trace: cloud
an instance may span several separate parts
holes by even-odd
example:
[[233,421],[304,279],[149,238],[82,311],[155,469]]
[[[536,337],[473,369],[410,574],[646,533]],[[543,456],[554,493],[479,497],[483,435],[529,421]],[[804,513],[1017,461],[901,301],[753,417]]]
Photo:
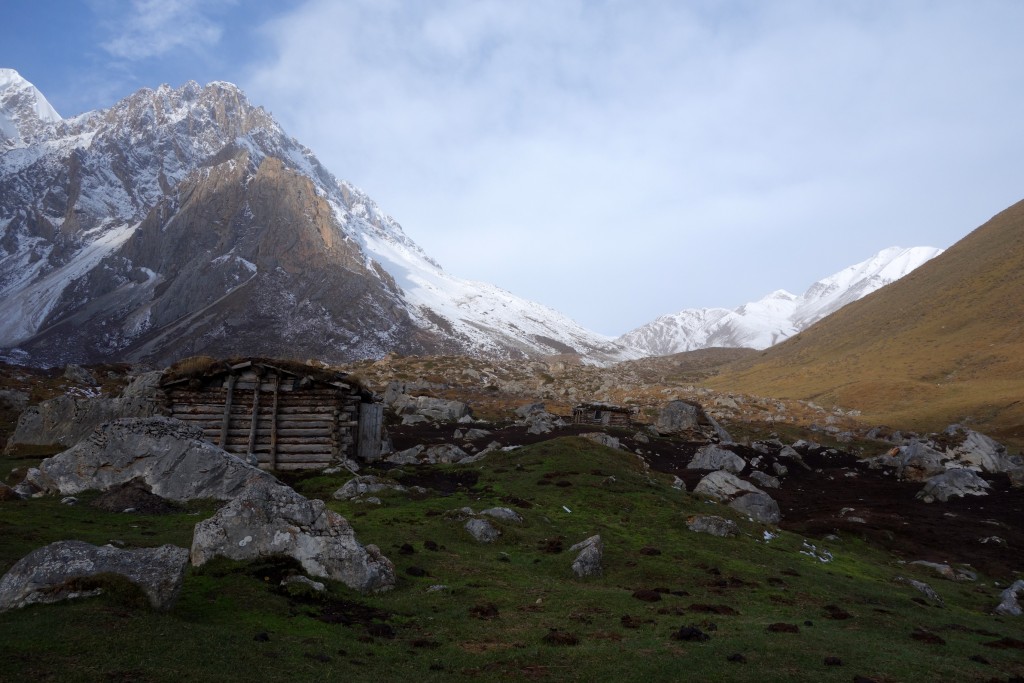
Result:
[[222,0],[132,0],[127,8],[118,7],[118,17],[109,21],[108,25],[117,35],[101,44],[102,48],[113,57],[132,61],[158,57],[180,48],[193,49],[214,45],[220,40],[223,30],[209,15],[210,11],[233,2]]
[[569,313],[587,325],[612,334],[683,306],[737,305],[781,286],[796,291],[891,244],[947,246],[993,212],[1019,198],[1022,177],[1016,160],[1024,150],[1017,126],[1024,101],[1023,49],[1012,31],[1024,18],[1024,6],[1013,3],[916,2],[872,4],[856,2],[563,2],[312,0],[264,25],[267,58],[253,67],[243,86],[335,172],[367,190],[432,255],[456,275],[489,281]]

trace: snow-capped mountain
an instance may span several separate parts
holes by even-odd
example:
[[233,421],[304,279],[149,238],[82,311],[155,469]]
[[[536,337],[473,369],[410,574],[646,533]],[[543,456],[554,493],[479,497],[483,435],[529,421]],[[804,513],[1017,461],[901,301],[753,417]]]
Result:
[[846,305],[902,277],[941,253],[942,249],[927,247],[902,248],[890,247],[866,260],[816,282],[799,296],[780,289],[758,300],[733,309],[717,308],[686,309],[677,313],[663,316],[618,338],[618,342],[646,356],[666,355],[708,347],[743,347],[764,349],[790,337]]
[[62,120],[38,90],[10,69],[0,70],[0,345],[10,356],[37,363],[89,362],[110,359],[168,361],[187,355],[266,354],[340,361],[396,353],[462,353],[520,356],[577,353],[594,360],[630,356],[608,338],[592,333],[555,311],[486,284],[464,281],[447,273],[421,250],[368,196],[329,173],[311,152],[285,133],[267,112],[250,104],[238,87],[220,82],[141,90],[107,109]]

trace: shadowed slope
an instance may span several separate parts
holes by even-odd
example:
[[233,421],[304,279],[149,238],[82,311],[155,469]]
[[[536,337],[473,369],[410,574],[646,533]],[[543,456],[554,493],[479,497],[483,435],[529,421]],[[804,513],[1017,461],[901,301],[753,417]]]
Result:
[[740,361],[709,382],[710,386],[766,395],[817,400],[862,410],[869,421],[922,429],[938,429],[952,422],[971,423],[1003,439],[1019,443],[1024,440],[1024,202],[1020,202],[997,215],[941,255],[900,280],[844,308],[796,336],[750,360]]

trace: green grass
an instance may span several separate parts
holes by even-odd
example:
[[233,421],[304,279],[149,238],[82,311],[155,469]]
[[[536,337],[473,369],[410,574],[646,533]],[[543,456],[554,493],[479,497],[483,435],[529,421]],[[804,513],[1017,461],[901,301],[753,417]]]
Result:
[[[723,680],[850,681],[856,674],[889,681],[983,680],[1024,674],[1020,651],[984,647],[1002,635],[1024,640],[1022,621],[985,614],[997,601],[998,589],[983,577],[977,584],[954,584],[896,563],[891,556],[852,537],[825,543],[836,557],[827,565],[799,553],[804,538],[784,533],[765,544],[764,527],[732,515],[730,510],[673,490],[668,479],[645,471],[635,456],[568,437],[497,455],[474,465],[438,467],[439,472],[476,472],[477,484],[446,497],[386,494],[381,506],[331,500],[329,506],[350,519],[362,543],[376,543],[396,565],[398,585],[389,593],[364,597],[333,583],[324,597],[277,586],[286,562],[218,562],[189,571],[179,603],[166,614],[146,608],[130,588],[114,585],[110,594],[95,599],[29,608],[0,615],[1,680],[231,681],[236,680],[441,681],[464,680],[632,681]],[[193,524],[214,509],[200,505],[183,514],[155,517],[104,513],[84,505],[67,508],[52,498],[0,504],[0,571],[33,548],[66,537],[101,543],[115,538],[129,545],[189,544]],[[525,518],[523,525],[499,524],[504,535],[493,545],[479,545],[445,512],[468,505],[477,511],[499,504],[516,508]],[[605,540],[604,576],[581,580],[572,576],[569,546],[597,532]],[[699,512],[734,517],[744,534],[723,540],[686,530],[685,518]],[[946,600],[945,608],[919,604],[915,590],[892,581],[899,574],[928,581]],[[293,481],[300,493],[326,497],[347,478],[315,475]],[[690,623],[709,633],[707,642],[674,641],[670,634]],[[548,645],[543,639],[552,629],[578,637],[577,645]],[[941,635],[946,645],[927,644],[909,637],[920,626]],[[643,602],[631,596],[639,588],[666,590],[659,602]],[[825,606],[838,605],[854,616],[843,621],[827,618]],[[796,624],[800,633],[768,633],[767,626],[777,622]],[[693,605],[728,606],[738,614],[700,613]],[[498,611],[492,619],[477,618],[476,608],[492,606]],[[391,476],[410,479],[421,471],[408,468]],[[825,656],[840,657],[843,666],[824,666]],[[544,551],[559,536],[563,552]],[[427,571],[428,576],[410,576],[410,566]],[[729,662],[732,654],[743,654],[746,664]],[[659,555],[640,554],[643,547],[657,547]],[[988,666],[969,659],[974,654],[987,658]],[[435,583],[448,588],[428,593]]]

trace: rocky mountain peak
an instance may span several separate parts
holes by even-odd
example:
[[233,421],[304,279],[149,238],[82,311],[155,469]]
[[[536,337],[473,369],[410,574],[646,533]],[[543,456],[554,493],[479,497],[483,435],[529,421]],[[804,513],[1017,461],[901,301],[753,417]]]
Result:
[[23,145],[38,138],[46,128],[63,120],[38,89],[13,69],[0,68],[0,151]]

